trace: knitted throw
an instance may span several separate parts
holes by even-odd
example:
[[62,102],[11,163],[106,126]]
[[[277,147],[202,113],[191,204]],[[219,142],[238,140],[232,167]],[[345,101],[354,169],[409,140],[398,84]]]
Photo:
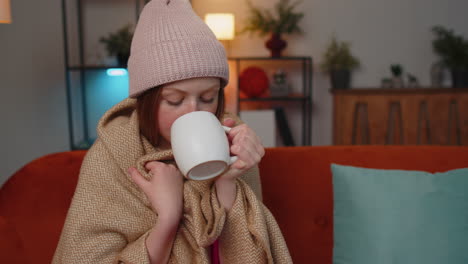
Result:
[[[98,123],[98,138],[87,154],[82,165],[78,183],[52,263],[130,263],[141,264],[150,263],[145,243],[147,236],[157,221],[157,217],[145,195],[126,173],[129,167],[137,167],[141,174],[149,180],[150,176],[143,167],[145,163],[152,160],[167,161],[173,160],[171,150],[163,150],[152,147],[146,139],[140,135],[135,107],[135,99],[126,99],[108,111]],[[210,245],[219,238],[220,255],[222,263],[292,263],[288,250],[280,230],[273,216],[261,201],[258,168],[253,168],[237,180],[237,195],[233,206],[228,213],[218,202],[213,180],[205,181],[184,181],[184,211],[175,239],[170,257],[169,263],[210,263]]]

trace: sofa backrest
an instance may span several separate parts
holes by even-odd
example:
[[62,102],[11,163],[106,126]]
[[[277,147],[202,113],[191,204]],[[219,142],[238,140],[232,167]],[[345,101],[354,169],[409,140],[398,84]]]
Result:
[[294,263],[316,263],[325,264],[332,263],[333,245],[333,200],[332,177],[330,166],[331,163],[350,165],[372,168],[389,169],[420,170],[431,172],[445,171],[457,168],[468,167],[468,147],[426,146],[330,146],[316,147],[297,147],[273,148],[268,150],[260,165],[260,171],[262,183],[263,201],[275,217],[285,238]]
[[47,155],[32,161],[15,173],[0,189],[0,215],[9,225],[8,237],[0,235],[0,240],[12,241],[19,237],[14,246],[10,244],[8,252],[0,250],[0,262],[13,256],[20,256],[29,263],[50,263],[54,254],[71,200],[76,186],[80,168],[86,151],[72,151]]
[[[293,259],[294,263],[332,263],[333,237],[333,197],[330,164],[334,163],[374,168],[393,169],[423,170],[431,172],[448,170],[456,168],[468,167],[468,147],[400,146],[329,146],[325,147],[296,147],[268,148],[260,166],[264,202],[274,215],[282,231]],[[74,151],[51,154],[37,159],[24,166],[9,179],[0,190],[0,247],[3,240],[16,239],[16,243],[10,243],[7,252],[0,251],[0,263],[4,256],[20,255],[31,263],[50,263],[60,236],[61,230],[74,192],[85,151]],[[7,229],[8,237],[1,231]]]

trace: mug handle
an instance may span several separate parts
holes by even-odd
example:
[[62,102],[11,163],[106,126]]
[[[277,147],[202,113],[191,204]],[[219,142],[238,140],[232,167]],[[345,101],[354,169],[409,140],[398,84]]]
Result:
[[[230,165],[234,163],[236,160],[237,162],[238,157],[236,156],[232,156],[231,155],[230,160],[228,165]],[[222,126],[226,133],[229,133],[231,129],[231,128],[226,126]]]

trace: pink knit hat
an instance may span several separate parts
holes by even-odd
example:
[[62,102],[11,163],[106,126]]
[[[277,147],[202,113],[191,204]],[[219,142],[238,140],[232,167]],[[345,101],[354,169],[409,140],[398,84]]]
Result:
[[180,80],[198,77],[221,77],[223,87],[227,84],[229,77],[229,71],[226,54],[224,48],[203,20],[195,14],[188,0],[151,0],[144,8],[140,16],[131,45],[131,53],[128,64],[128,69],[130,82],[129,97],[134,98],[147,90],[160,85]]

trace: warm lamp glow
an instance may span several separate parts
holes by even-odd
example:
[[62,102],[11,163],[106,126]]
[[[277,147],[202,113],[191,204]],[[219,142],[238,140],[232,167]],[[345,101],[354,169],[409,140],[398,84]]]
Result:
[[0,0],[0,23],[5,23],[10,24],[11,22],[11,13],[10,4],[10,0]]
[[234,39],[234,16],[233,14],[225,13],[214,13],[210,14],[206,14],[205,18],[205,22],[210,28],[214,33],[218,40],[230,40]]

